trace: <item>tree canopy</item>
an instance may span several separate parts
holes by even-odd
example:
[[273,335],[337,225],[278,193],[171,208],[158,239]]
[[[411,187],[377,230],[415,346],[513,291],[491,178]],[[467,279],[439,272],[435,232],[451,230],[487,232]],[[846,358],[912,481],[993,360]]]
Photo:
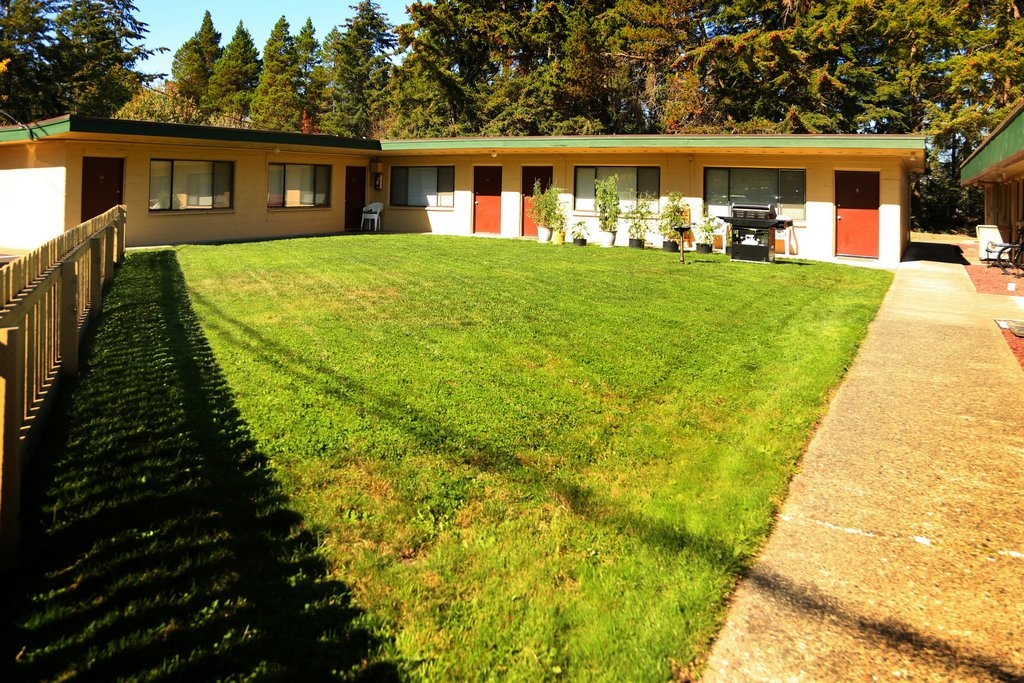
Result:
[[129,0],[0,0],[0,108],[22,120],[70,112],[108,115],[125,105],[120,114],[365,137],[633,133],[923,133],[932,137],[931,173],[918,184],[921,197],[955,188],[959,163],[1024,95],[1024,28],[1020,0],[420,0],[409,3],[404,21],[394,27],[373,0],[359,0],[347,19],[328,29],[321,44],[309,19],[294,36],[284,16],[274,27],[261,56],[241,22],[225,48],[207,11],[196,34],[177,49],[170,80],[154,90],[144,88],[153,79],[136,68],[149,51],[142,43],[146,32]]

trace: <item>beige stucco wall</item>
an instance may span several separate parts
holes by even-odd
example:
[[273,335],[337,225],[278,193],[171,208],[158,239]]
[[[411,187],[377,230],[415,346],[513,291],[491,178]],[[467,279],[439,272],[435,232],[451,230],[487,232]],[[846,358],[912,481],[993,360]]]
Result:
[[65,148],[63,144],[42,144],[33,142],[22,145],[0,147],[0,253],[21,253],[35,248],[58,235],[64,230],[66,198]]
[[[437,154],[395,156],[384,159],[385,186],[380,200],[386,203],[382,223],[384,230],[400,232],[429,232],[458,235],[473,235],[473,167],[502,165],[502,204],[501,237],[517,237],[521,234],[522,216],[520,197],[522,167],[527,166],[552,166],[555,185],[564,189],[563,201],[568,208],[568,225],[583,220],[594,238],[597,232],[597,217],[592,211],[578,211],[571,207],[575,166],[658,166],[661,170],[661,204],[665,203],[670,192],[682,192],[695,218],[703,212],[703,180],[705,167],[750,167],[803,169],[806,173],[806,219],[795,222],[791,244],[797,255],[815,260],[835,260],[835,170],[878,172],[880,184],[879,265],[893,267],[898,264],[907,241],[909,221],[909,180],[900,159],[857,155],[816,154],[662,153],[590,153],[578,151],[564,154],[496,154],[449,155]],[[390,206],[389,178],[391,166],[443,166],[455,164],[455,196],[453,208],[419,208]],[[617,244],[626,244],[628,237],[624,224],[617,236]],[[654,244],[661,244],[660,237],[653,228],[647,239]]]
[[[825,150],[630,150],[596,151],[578,148],[519,152],[503,150],[473,152],[391,153],[300,147],[290,149],[268,144],[149,138],[110,138],[106,141],[68,139],[0,146],[0,172],[8,172],[8,182],[0,183],[0,226],[23,224],[27,213],[33,219],[31,231],[14,234],[14,228],[3,227],[0,242],[33,246],[80,221],[83,156],[115,157],[125,159],[124,201],[128,209],[128,245],[136,246],[194,242],[250,240],[287,236],[335,234],[344,231],[345,166],[367,168],[366,204],[378,200],[385,206],[380,223],[385,231],[473,235],[473,169],[478,166],[502,167],[501,237],[514,238],[522,234],[521,178],[523,166],[552,166],[554,183],[563,189],[569,225],[582,220],[594,238],[598,233],[595,213],[572,208],[576,166],[659,166],[662,205],[670,192],[682,192],[695,219],[703,212],[703,180],[705,167],[802,168],[806,173],[806,218],[795,223],[790,243],[795,255],[816,260],[835,260],[835,170],[878,172],[880,180],[880,265],[896,266],[908,240],[909,184],[901,158],[858,149],[838,153]],[[148,211],[150,160],[155,159],[234,161],[233,209]],[[331,207],[267,208],[267,170],[270,163],[330,164],[332,168]],[[391,206],[390,187],[392,166],[440,166],[455,166],[454,206],[428,208]],[[379,167],[383,183],[380,191],[372,189],[373,174]],[[647,239],[656,246],[662,242],[653,225]],[[624,223],[616,238],[623,245],[628,238]]]
[[[72,141],[67,144],[68,171],[67,182],[67,228],[79,223],[78,209],[81,199],[81,160],[83,156],[117,157],[125,159],[124,200],[128,215],[127,246],[147,246],[191,242],[254,240],[290,236],[336,234],[344,230],[345,166],[369,167],[369,157],[328,151],[319,152],[241,148],[222,145],[147,143],[134,142],[127,144]],[[234,194],[232,208],[172,211],[149,211],[149,172],[151,159],[222,161],[234,161]],[[267,169],[270,163],[331,164],[331,198],[329,207],[267,208]]]

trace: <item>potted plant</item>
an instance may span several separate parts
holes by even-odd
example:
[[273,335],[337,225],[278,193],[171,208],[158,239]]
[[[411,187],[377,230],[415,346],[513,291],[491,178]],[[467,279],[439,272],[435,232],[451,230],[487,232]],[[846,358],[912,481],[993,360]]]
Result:
[[651,204],[653,197],[643,194],[635,196],[632,209],[626,215],[627,227],[629,235],[629,247],[643,249],[653,214]]
[[705,214],[697,227],[696,232],[697,243],[696,248],[697,253],[708,254],[712,253],[712,247],[715,230],[718,228],[718,218]]
[[598,226],[601,233],[601,240],[602,246],[609,247],[613,246],[618,228],[618,221],[620,214],[620,206],[617,185],[617,176],[613,175],[596,182],[595,187],[595,207],[598,217]]
[[560,200],[561,190],[553,185],[544,190],[541,189],[541,184],[539,180],[535,180],[532,196],[533,201],[527,210],[527,215],[537,224],[538,242],[549,242],[553,234],[560,232],[564,236],[566,217],[565,211]]
[[663,251],[676,252],[680,251],[685,230],[679,229],[690,225],[690,205],[684,201],[681,192],[671,192],[668,196],[668,202],[662,210],[659,225],[659,230],[663,238]]
[[573,240],[573,244],[576,246],[587,246],[587,233],[588,233],[586,225],[583,221],[578,221],[573,224],[571,232]]

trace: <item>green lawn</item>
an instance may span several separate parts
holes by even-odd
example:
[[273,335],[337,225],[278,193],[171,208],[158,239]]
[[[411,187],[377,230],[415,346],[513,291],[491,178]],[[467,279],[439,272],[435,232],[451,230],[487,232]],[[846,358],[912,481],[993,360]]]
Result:
[[338,675],[424,679],[661,680],[697,667],[724,614],[723,599],[763,540],[803,447],[892,279],[888,272],[792,261],[767,265],[731,263],[721,256],[679,257],[654,251],[570,247],[502,240],[378,235],[196,247],[132,254],[118,273],[82,377],[67,401],[27,515],[26,554],[32,558],[8,601],[15,617],[4,622],[14,679],[54,679],[84,673],[102,678],[273,678],[305,681]]

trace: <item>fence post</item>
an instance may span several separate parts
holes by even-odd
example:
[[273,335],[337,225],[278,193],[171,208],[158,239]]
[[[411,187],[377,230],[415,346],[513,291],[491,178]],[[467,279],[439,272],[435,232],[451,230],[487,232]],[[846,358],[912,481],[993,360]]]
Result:
[[59,339],[60,349],[60,371],[63,376],[69,378],[77,375],[79,366],[79,312],[77,307],[79,282],[76,272],[76,264],[74,260],[61,262],[60,267],[60,311],[59,315],[60,323]]
[[119,265],[124,262],[125,248],[126,218],[126,207],[123,205],[118,205],[118,218],[116,222],[117,244],[117,253],[116,260]]
[[95,235],[90,238],[90,270],[89,295],[90,319],[94,319],[101,313],[102,299],[102,274],[103,242],[101,235]]
[[0,332],[0,568],[9,569],[16,565],[20,532],[21,474],[20,432],[25,411],[24,400],[25,342],[24,336],[18,328],[2,328]]
[[116,226],[112,224],[102,230],[104,249],[103,284],[107,285],[112,281],[113,275],[113,269],[115,254]]

